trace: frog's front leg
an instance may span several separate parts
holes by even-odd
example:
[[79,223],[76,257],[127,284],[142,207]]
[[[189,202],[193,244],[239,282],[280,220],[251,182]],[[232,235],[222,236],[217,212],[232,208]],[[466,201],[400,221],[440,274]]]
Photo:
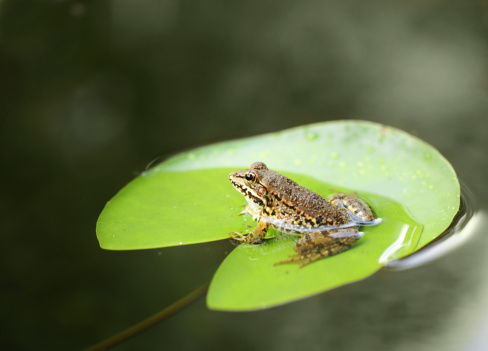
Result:
[[344,251],[351,247],[355,242],[363,236],[363,233],[358,231],[354,226],[349,228],[333,229],[326,232],[315,232],[304,236],[295,244],[294,249],[297,253],[289,259],[275,263],[275,265],[286,263],[299,262],[300,264],[300,268],[321,258],[328,257]]
[[262,220],[260,220],[257,225],[255,229],[251,232],[247,234],[244,235],[237,232],[233,232],[236,236],[232,237],[234,240],[247,243],[258,243],[263,241],[265,235],[266,235],[269,225],[270,224]]

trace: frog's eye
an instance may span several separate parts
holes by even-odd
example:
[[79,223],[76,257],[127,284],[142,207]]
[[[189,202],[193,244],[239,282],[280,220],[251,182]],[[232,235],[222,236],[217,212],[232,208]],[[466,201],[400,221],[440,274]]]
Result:
[[256,178],[256,173],[252,171],[248,172],[245,176],[245,179],[249,181],[250,182],[254,182],[254,181]]

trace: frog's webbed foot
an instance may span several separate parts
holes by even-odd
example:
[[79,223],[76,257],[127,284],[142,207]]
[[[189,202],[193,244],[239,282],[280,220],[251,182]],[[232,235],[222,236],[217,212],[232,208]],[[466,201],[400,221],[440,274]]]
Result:
[[265,239],[264,236],[266,235],[269,224],[263,221],[259,221],[257,226],[256,227],[253,231],[249,233],[244,235],[240,233],[236,232],[231,232],[231,237],[232,239],[240,242],[252,244],[256,243],[260,243]]
[[291,255],[289,259],[277,262],[274,265],[297,262],[300,268],[317,260],[337,254],[348,249],[358,240],[362,237],[363,233],[357,231],[357,229],[352,227],[353,228],[346,228],[331,230],[326,233],[316,232],[306,235],[297,242],[294,249],[298,254]]

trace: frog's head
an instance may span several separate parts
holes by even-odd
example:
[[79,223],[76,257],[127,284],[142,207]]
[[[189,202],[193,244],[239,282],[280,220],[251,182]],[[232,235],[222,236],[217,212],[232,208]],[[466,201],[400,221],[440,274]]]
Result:
[[246,170],[238,170],[229,174],[229,179],[234,187],[245,196],[250,204],[253,202],[262,206],[266,204],[266,198],[268,191],[266,187],[262,182],[263,178],[265,178],[265,174],[268,170],[267,166],[261,162],[255,162]]

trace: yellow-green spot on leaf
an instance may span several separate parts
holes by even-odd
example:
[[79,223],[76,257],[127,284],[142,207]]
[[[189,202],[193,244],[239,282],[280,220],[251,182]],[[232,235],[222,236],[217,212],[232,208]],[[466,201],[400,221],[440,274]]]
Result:
[[313,132],[309,131],[311,130],[305,129],[305,138],[310,141],[314,141],[318,139],[319,135],[318,133]]

